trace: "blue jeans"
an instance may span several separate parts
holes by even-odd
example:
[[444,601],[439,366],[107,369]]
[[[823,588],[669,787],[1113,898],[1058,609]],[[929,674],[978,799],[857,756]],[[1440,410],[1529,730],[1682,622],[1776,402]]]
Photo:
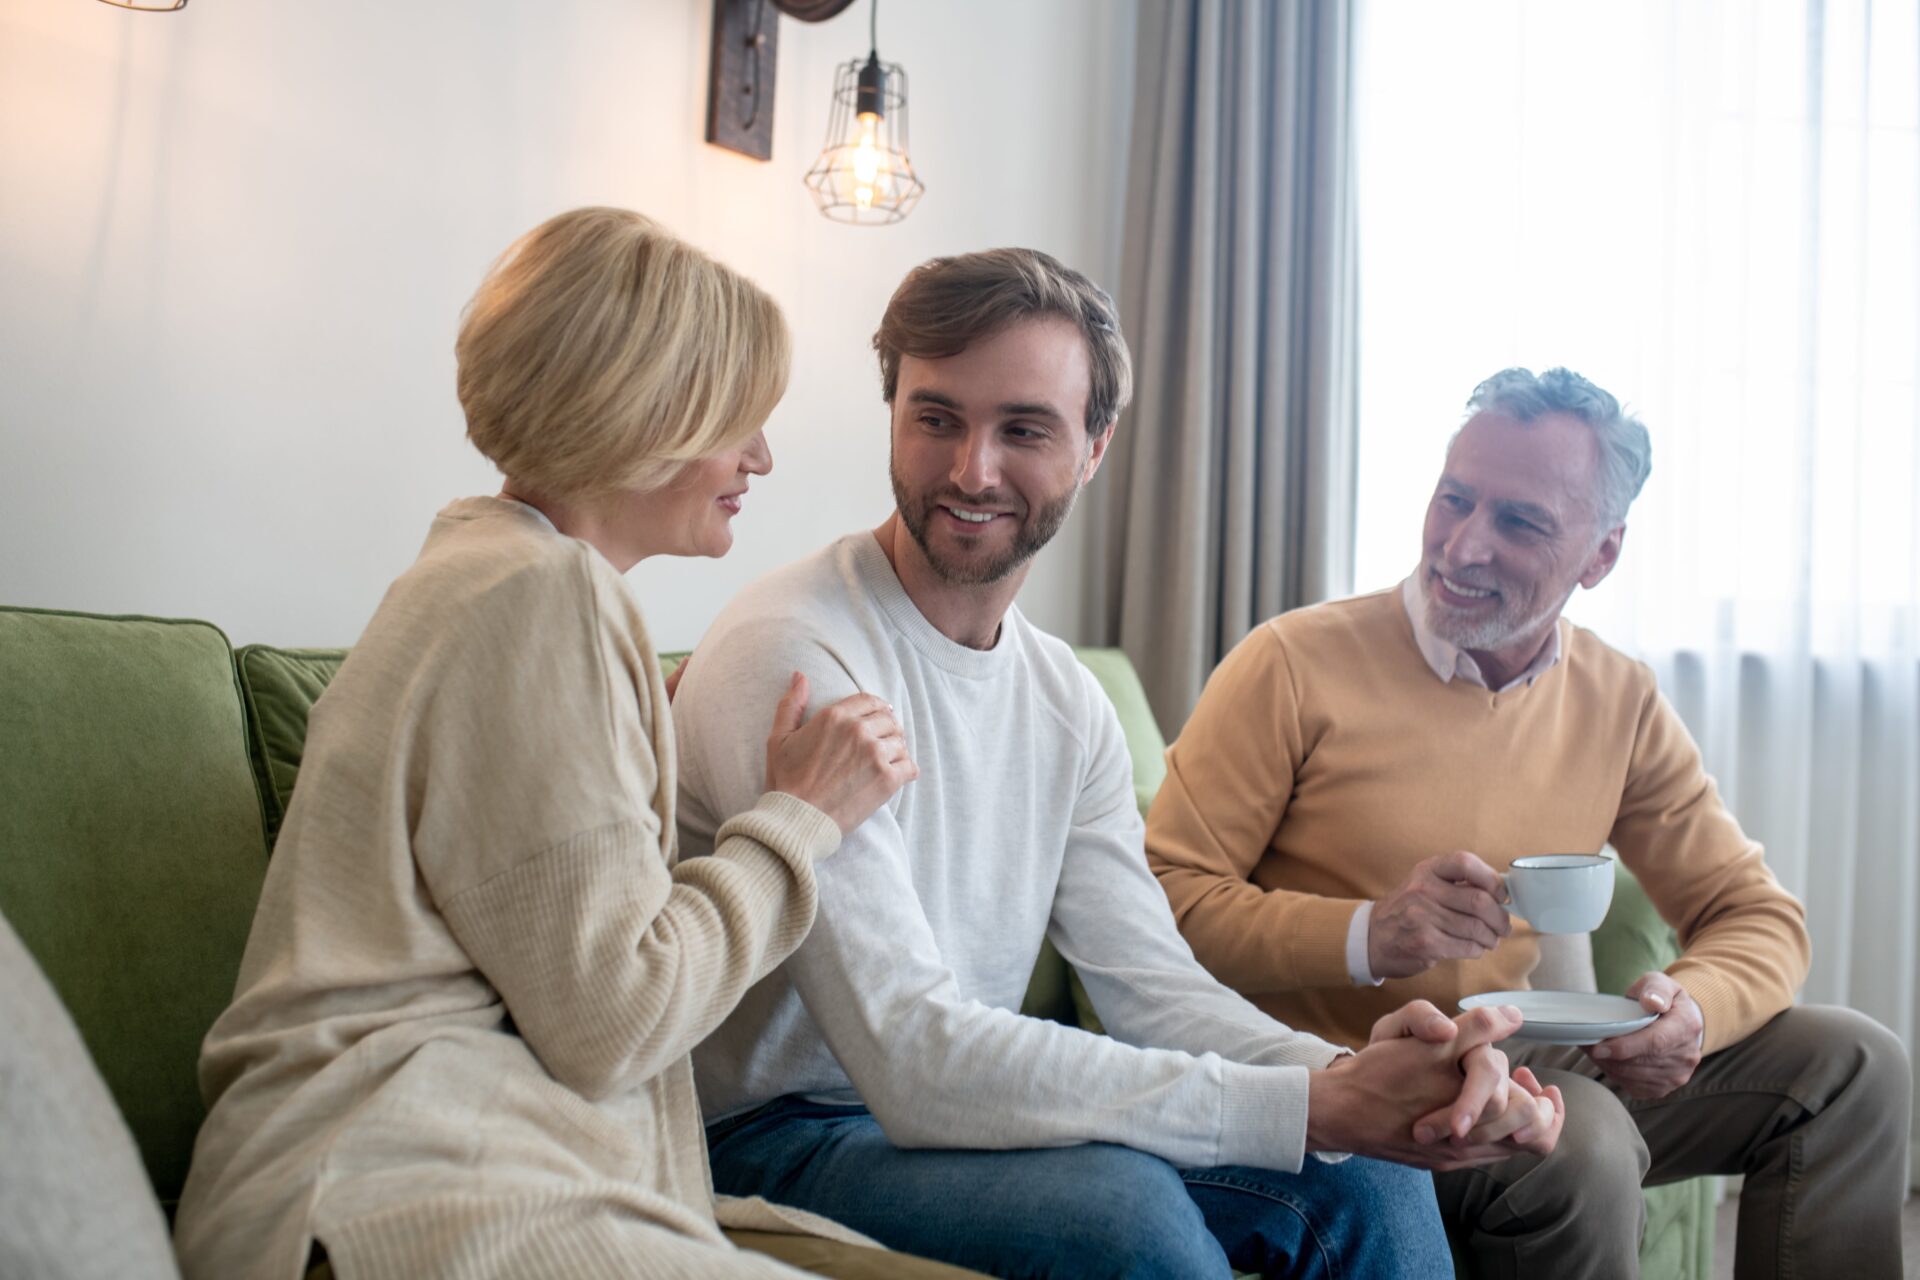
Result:
[[756,1195],[833,1218],[895,1249],[1004,1277],[1197,1280],[1240,1272],[1311,1278],[1453,1277],[1450,1254],[1428,1173],[1359,1157],[1332,1165],[1310,1157],[1297,1175],[1245,1167],[1178,1170],[1158,1157],[1111,1144],[1005,1151],[894,1148],[865,1107],[822,1105],[789,1096],[712,1124],[707,1131],[716,1190],[727,1194]]

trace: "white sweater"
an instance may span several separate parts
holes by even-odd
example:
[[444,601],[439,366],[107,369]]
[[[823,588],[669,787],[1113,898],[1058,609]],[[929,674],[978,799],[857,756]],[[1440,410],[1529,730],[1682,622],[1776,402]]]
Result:
[[[789,1093],[866,1104],[897,1146],[999,1149],[1110,1141],[1154,1153],[1183,1168],[1241,1164],[1296,1171],[1304,1153],[1308,1068],[1327,1065],[1341,1050],[1277,1023],[1213,980],[1194,960],[1146,863],[1124,738],[1111,704],[1068,647],[1010,610],[993,650],[975,651],[947,639],[913,606],[872,534],[859,532],[758,581],[732,601],[703,640],[674,706],[681,755],[681,842],[688,857],[710,849],[720,818],[752,802],[764,788],[764,742],[773,707],[794,669],[809,676],[813,711],[858,690],[877,694],[895,706],[922,774],[844,842],[839,856],[817,868],[821,906],[814,931],[785,965],[757,985],[694,1057],[703,1110],[711,1120]],[[1018,1014],[1042,940],[1049,937],[1078,972],[1111,1038]]]

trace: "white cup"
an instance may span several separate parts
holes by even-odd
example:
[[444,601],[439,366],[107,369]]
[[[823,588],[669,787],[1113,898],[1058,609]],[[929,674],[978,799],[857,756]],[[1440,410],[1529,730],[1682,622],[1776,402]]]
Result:
[[1512,862],[1505,878],[1514,910],[1542,934],[1570,934],[1591,932],[1606,918],[1615,882],[1612,860],[1600,854],[1551,854],[1520,857]]

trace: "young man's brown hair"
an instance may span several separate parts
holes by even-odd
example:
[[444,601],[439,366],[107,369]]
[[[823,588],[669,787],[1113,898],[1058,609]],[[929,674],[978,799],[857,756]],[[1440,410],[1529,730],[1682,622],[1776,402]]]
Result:
[[971,344],[1019,320],[1055,314],[1076,324],[1086,342],[1091,370],[1085,421],[1089,436],[1100,436],[1113,422],[1132,396],[1131,360],[1112,298],[1090,280],[1047,254],[1032,249],[1002,248],[961,255],[935,258],[911,270],[892,296],[872,343],[880,358],[884,401],[893,404],[902,355],[934,360],[959,354]]

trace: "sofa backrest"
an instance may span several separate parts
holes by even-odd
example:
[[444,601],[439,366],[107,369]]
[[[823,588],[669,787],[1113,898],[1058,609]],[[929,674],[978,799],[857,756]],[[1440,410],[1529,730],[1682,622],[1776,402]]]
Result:
[[[262,781],[269,842],[277,834],[297,777],[308,714],[346,656],[347,649],[289,649],[250,644],[237,651],[236,658],[248,718],[255,768]],[[1144,816],[1165,776],[1164,743],[1136,672],[1125,654],[1117,648],[1079,647],[1075,655],[1094,674],[1116,709],[1132,760],[1136,802]],[[670,676],[689,654],[679,651],[658,655],[663,674]]]
[[286,649],[250,644],[237,651],[235,658],[246,713],[250,751],[263,802],[267,845],[270,850],[284,820],[301,761],[310,711],[344,661],[347,649]]
[[[234,655],[221,631],[206,623],[0,607],[0,908],[60,996],[136,1139],[149,1177],[163,1205],[176,1203],[203,1112],[195,1076],[200,1042],[231,996],[271,845],[297,777],[309,713],[347,651],[249,646]],[[1614,990],[1675,954],[1674,937],[1623,868],[1613,911],[1595,939],[1604,990]],[[1164,745],[1132,665],[1118,650],[1078,650],[1115,705],[1132,755],[1136,800],[1144,814],[1164,776]],[[1065,963],[1048,944],[1036,967],[1023,1011],[1098,1030],[1098,1020]],[[685,655],[661,655],[668,672]]]
[[223,633],[206,623],[0,608],[0,908],[63,1001],[139,1144],[154,1189],[164,1204],[177,1200],[203,1111],[196,1078],[199,1043],[231,995],[265,870],[264,812],[252,768],[232,653]]
[[[204,1110],[196,1081],[199,1044],[231,997],[271,846],[297,778],[310,709],[335,674],[347,651],[248,646],[235,653],[219,629],[201,622],[0,607],[0,908],[64,1002],[136,1139],[159,1200],[176,1204]],[[1081,654],[1116,703],[1134,758],[1136,796],[1144,811],[1164,770],[1161,740],[1133,669],[1117,651],[1083,650]],[[1049,945],[1036,969],[1026,1011],[1071,1023],[1077,1019],[1070,972]],[[666,654],[661,665],[670,671],[685,655]]]

